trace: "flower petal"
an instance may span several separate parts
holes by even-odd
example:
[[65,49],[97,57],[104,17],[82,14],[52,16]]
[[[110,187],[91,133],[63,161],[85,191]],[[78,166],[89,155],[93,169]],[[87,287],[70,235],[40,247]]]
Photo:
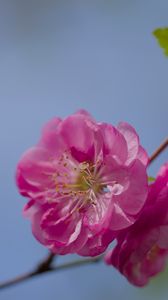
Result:
[[51,159],[50,153],[45,150],[45,149],[37,147],[34,147],[27,151],[23,156],[18,164],[16,178],[17,184],[22,194],[31,195],[30,192],[34,192],[34,193],[39,191],[44,190],[45,186],[47,188],[52,188],[53,186],[53,182],[51,179],[53,174],[55,170],[54,165]]
[[122,134],[116,128],[109,124],[103,123],[102,123],[98,126],[100,126],[102,132],[104,143],[104,154],[106,155],[110,155],[117,160],[118,163],[124,163],[126,160],[128,155],[127,146],[126,142]]
[[136,215],[142,208],[146,200],[148,193],[148,188],[146,171],[144,167],[140,161],[136,160],[134,164],[131,167],[128,173],[129,175],[129,184],[128,189],[124,190],[122,194],[115,196],[117,201],[119,205],[123,209],[125,213],[132,215]]
[[95,205],[91,205],[88,209],[85,214],[84,221],[83,221],[85,226],[87,226],[92,233],[104,232],[109,226],[110,220],[111,222],[111,217],[113,209],[112,199],[111,197],[111,193],[105,193],[104,195],[100,196],[99,197],[97,200]]
[[127,161],[127,165],[128,165],[137,157],[139,150],[139,138],[136,132],[133,127],[129,124],[125,122],[120,122],[117,127],[117,128],[124,137],[127,143],[128,154]]

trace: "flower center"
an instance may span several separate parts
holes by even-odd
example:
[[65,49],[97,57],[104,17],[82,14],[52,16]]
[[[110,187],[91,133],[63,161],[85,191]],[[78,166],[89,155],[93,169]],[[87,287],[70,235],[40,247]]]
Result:
[[80,172],[76,183],[80,190],[83,191],[93,190],[93,191],[96,195],[102,189],[101,184],[99,181],[99,180],[94,173],[94,165],[92,165],[88,163],[83,163],[81,164],[80,165]]
[[56,195],[56,199],[61,199],[66,197],[70,198],[75,202],[82,203],[82,207],[86,204],[91,204],[95,205],[97,201],[97,198],[101,193],[108,192],[104,190],[105,185],[101,183],[99,172],[100,167],[100,163],[97,161],[95,164],[90,162],[86,162],[78,163],[66,154],[62,156],[58,162],[58,171],[53,177],[55,184]]
[[77,172],[77,176],[74,183],[66,183],[65,182],[64,187],[67,191],[63,193],[69,195],[75,199],[81,200],[83,204],[81,205],[87,204],[91,204],[96,205],[97,195],[103,191],[103,187],[100,182],[98,175],[95,169],[95,165],[92,164],[87,162],[84,162],[79,164]]

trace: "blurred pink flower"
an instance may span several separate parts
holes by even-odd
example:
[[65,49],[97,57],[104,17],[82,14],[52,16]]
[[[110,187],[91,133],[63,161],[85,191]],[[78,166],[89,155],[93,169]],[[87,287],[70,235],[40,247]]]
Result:
[[86,111],[82,110],[64,119],[55,118],[48,123],[43,130],[41,139],[37,145],[26,152],[21,159],[17,168],[17,183],[20,193],[30,200],[23,211],[31,220],[33,233],[36,238],[55,253],[63,254],[72,253],[95,256],[103,252],[115,236],[117,231],[127,227],[134,223],[145,202],[148,193],[146,169],[148,158],[144,149],[140,146],[138,137],[134,129],[128,123],[120,123],[117,128],[105,123],[97,123]]
[[155,182],[150,187],[148,199],[137,222],[127,230],[125,230],[119,235],[117,246],[106,255],[105,260],[107,264],[115,266],[132,284],[140,287],[146,285],[151,277],[162,271],[165,266],[168,256],[168,162],[162,166]]

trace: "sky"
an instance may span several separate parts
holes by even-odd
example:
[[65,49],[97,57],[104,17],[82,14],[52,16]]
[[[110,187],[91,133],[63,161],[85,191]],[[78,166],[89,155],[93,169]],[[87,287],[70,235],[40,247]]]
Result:
[[[120,121],[127,121],[135,127],[140,137],[141,143],[150,155],[159,145],[167,135],[167,117],[168,107],[167,92],[168,62],[152,34],[153,30],[158,27],[168,26],[168,20],[167,16],[168,4],[167,0],[133,0],[84,0],[61,1],[47,0],[0,0],[0,134],[1,140],[0,163],[0,234],[1,238],[0,271],[0,281],[4,280],[20,274],[29,270],[46,255],[47,250],[34,239],[31,233],[30,223],[22,217],[22,210],[26,200],[19,195],[15,183],[15,174],[16,166],[23,152],[38,141],[42,126],[54,116],[64,117],[82,108],[88,110],[97,120],[106,122],[116,125]],[[6,290],[0,291],[0,300],[31,299],[64,299],[96,300],[103,299],[110,300],[114,298],[137,300],[166,300],[168,291],[166,283],[166,273],[143,289],[139,289],[132,286],[114,269],[100,264],[87,266],[76,269],[45,275]],[[151,166],[148,171],[148,175],[155,176],[161,165],[168,157],[166,150]],[[56,259],[59,263],[76,258],[72,255]]]

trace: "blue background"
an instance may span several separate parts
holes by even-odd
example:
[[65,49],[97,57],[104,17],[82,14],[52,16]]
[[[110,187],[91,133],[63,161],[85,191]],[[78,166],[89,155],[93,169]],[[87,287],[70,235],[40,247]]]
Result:
[[[1,239],[0,254],[0,280],[4,280],[29,270],[42,258],[46,255],[47,250],[36,241],[32,236],[29,222],[22,217],[22,208],[26,201],[18,194],[14,179],[16,165],[22,153],[38,141],[42,125],[54,116],[65,117],[80,108],[84,108],[90,111],[97,120],[109,122],[115,125],[121,120],[129,122],[135,127],[140,136],[142,143],[150,155],[167,135],[168,91],[167,79],[168,75],[168,61],[164,56],[151,33],[157,27],[168,25],[168,0],[133,0],[100,0],[70,1],[62,0],[58,1],[46,0],[0,0],[0,201],[0,235]],[[115,269],[100,264],[87,266],[76,269],[45,275],[6,290],[0,291],[0,300],[31,299],[69,299],[91,300],[107,299],[153,299],[167,299],[166,272],[144,289],[138,289],[130,285]],[[154,177],[160,166],[168,157],[165,151],[152,165],[148,173]],[[75,258],[73,256],[59,257],[58,262],[68,261]]]

